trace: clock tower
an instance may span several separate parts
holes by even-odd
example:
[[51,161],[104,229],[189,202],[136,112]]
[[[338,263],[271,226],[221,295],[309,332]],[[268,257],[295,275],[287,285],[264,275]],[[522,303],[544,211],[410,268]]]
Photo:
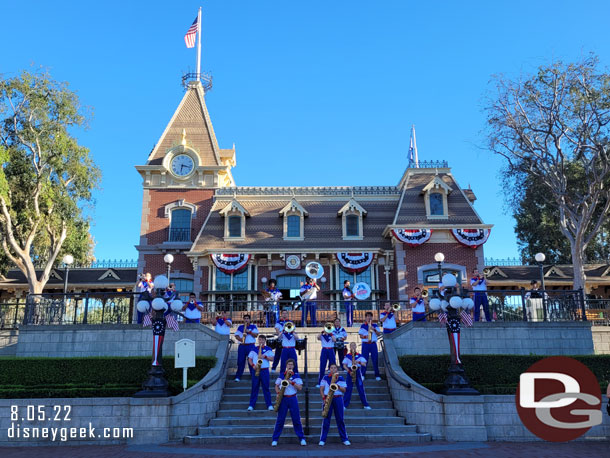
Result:
[[145,165],[135,166],[143,181],[143,199],[140,238],[138,246],[138,273],[149,272],[154,276],[168,271],[162,257],[167,253],[172,253],[175,259],[171,267],[171,280],[176,282],[181,293],[200,292],[207,279],[202,278],[201,269],[190,262],[185,253],[190,250],[192,244],[211,208],[215,189],[235,185],[231,170],[235,165],[235,150],[219,148],[206,105],[203,85],[197,80],[189,83],[185,94],[160,138],[149,155]]

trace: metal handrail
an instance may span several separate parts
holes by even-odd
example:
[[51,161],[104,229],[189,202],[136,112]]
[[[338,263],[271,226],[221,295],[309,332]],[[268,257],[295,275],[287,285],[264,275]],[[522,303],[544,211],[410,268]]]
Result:
[[216,376],[214,376],[213,380],[207,383],[202,384],[202,390],[206,390],[217,382],[222,376],[225,372],[227,363],[229,358],[230,352],[233,342],[230,338],[228,342],[228,347],[223,360],[221,368],[218,372]]

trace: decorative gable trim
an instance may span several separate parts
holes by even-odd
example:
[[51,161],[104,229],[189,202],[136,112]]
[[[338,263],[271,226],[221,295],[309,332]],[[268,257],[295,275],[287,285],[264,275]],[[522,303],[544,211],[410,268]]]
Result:
[[433,190],[437,190],[440,188],[444,190],[448,194],[454,190],[449,185],[442,180],[440,176],[436,175],[422,190],[422,194],[426,193]]
[[164,208],[164,214],[165,218],[169,218],[171,215],[171,211],[176,208],[185,208],[190,209],[192,214],[192,218],[196,217],[197,205],[187,202],[183,199],[180,200],[176,201],[166,205]]
[[120,278],[116,272],[112,269],[108,269],[96,280],[100,281],[110,277],[114,278],[116,280],[120,280]]
[[491,268],[489,273],[485,276],[488,277],[488,278],[495,275],[498,275],[505,278],[508,278],[508,275],[502,271],[498,266]]
[[62,276],[60,275],[56,269],[52,269],[51,273],[50,271],[49,279],[54,278],[59,280],[63,280]]
[[353,197],[338,211],[338,216],[343,216],[348,213],[352,213],[357,212],[362,216],[366,216],[367,212]]
[[567,276],[561,269],[556,266],[552,266],[544,275],[545,278],[552,276],[556,276],[564,278],[568,278],[568,274]]
[[244,216],[245,216],[249,217],[250,215],[248,211],[235,199],[234,199],[222,209],[219,213],[222,216],[227,216],[227,214],[236,212],[240,213]]
[[299,213],[303,216],[308,216],[308,212],[301,206],[297,200],[293,198],[290,202],[279,211],[280,216],[284,216],[288,213]]

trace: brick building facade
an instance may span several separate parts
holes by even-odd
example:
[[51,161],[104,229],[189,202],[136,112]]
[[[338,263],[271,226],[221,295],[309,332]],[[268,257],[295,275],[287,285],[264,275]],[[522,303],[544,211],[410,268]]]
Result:
[[[474,208],[475,193],[459,186],[446,162],[409,164],[397,185],[380,186],[318,187],[237,187],[231,173],[236,164],[235,149],[220,149],[205,104],[204,90],[199,82],[192,82],[188,88],[174,115],[144,165],[135,166],[143,180],[143,200],[138,265],[138,271],[158,274],[166,271],[163,255],[173,253],[172,276],[183,291],[192,290],[204,300],[217,300],[229,294],[254,301],[270,279],[276,279],[285,299],[294,297],[300,283],[305,279],[304,266],[313,259],[324,266],[321,299],[339,300],[344,278],[370,284],[373,299],[407,300],[414,286],[433,286],[438,280],[434,253],[445,253],[444,269],[452,271],[465,279],[474,267],[484,268],[483,243],[474,248],[459,242],[452,230],[466,230],[486,240],[491,226],[483,222]],[[220,254],[243,254],[246,261],[241,270],[228,275],[212,256]],[[355,265],[367,267],[361,273],[353,273]]]

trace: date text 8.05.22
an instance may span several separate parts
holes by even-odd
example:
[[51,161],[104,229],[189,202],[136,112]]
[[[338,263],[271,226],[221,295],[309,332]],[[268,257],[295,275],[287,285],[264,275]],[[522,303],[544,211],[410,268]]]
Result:
[[71,413],[72,407],[68,405],[52,405],[48,406],[42,405],[24,405],[26,406],[10,405],[10,417],[11,422],[20,421],[71,421],[70,417]]

